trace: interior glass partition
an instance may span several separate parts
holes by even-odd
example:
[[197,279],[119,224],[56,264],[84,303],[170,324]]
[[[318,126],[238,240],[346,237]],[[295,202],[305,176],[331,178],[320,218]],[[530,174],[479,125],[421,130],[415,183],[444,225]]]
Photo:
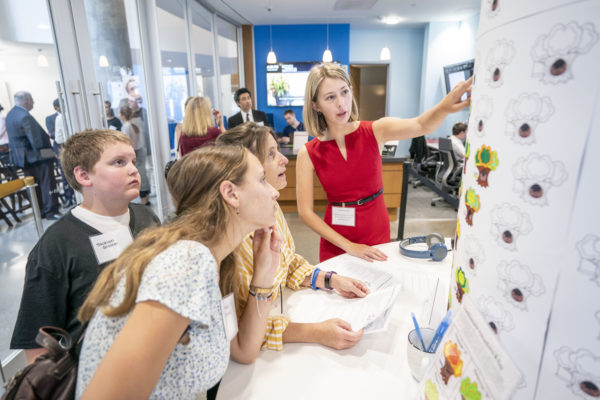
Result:
[[223,115],[230,116],[239,110],[233,99],[233,93],[240,88],[240,77],[238,47],[238,28],[232,24],[219,17],[216,17],[217,33],[217,43],[219,58],[219,68],[221,104]]
[[156,10],[163,83],[165,99],[165,108],[167,113],[171,150],[175,146],[174,135],[176,124],[183,120],[184,106],[185,101],[191,94],[189,83],[189,69],[187,45],[186,37],[187,37],[185,17],[186,0],[156,0]]
[[194,2],[191,5],[192,22],[191,35],[191,45],[195,66],[196,87],[197,95],[210,98],[213,105],[216,108],[220,107],[217,96],[214,49],[213,30],[212,25],[213,15],[198,3]]

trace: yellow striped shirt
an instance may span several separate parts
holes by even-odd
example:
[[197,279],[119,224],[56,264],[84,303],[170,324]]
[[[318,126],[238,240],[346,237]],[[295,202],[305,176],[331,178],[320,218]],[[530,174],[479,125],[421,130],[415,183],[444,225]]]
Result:
[[[274,281],[274,285],[277,289],[272,296],[274,302],[280,294],[279,286],[286,286],[294,290],[298,289],[306,277],[312,274],[314,267],[301,256],[295,253],[294,241],[282,211],[278,205],[276,215],[276,228],[282,238],[282,242],[279,266]],[[253,235],[251,232],[242,242],[236,251],[236,269],[235,300],[238,319],[240,318],[247,304],[249,293],[249,288],[253,273],[253,250],[252,239]],[[268,317],[267,326],[262,349],[282,350],[283,346],[282,336],[290,320],[282,315]]]

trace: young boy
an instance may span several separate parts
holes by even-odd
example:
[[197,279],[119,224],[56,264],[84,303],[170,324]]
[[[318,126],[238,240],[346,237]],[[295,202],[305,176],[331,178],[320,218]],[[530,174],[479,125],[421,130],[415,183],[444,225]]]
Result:
[[78,133],[64,143],[61,153],[61,160],[68,183],[83,195],[83,202],[66,214],[46,231],[28,256],[24,287],[19,311],[10,346],[11,349],[24,349],[28,363],[46,351],[35,342],[38,329],[43,326],[54,326],[63,328],[73,335],[79,330],[80,324],[77,318],[77,313],[100,273],[143,229],[161,224],[149,207],[129,202],[139,196],[140,177],[135,165],[136,157],[131,140],[123,133],[111,130],[91,130]]

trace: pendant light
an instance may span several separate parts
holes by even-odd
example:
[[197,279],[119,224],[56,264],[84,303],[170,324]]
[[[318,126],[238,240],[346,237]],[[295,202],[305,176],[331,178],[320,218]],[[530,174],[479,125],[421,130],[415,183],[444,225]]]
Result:
[[329,48],[328,44],[329,44],[328,40],[329,36],[329,32],[328,23],[326,28],[327,34],[326,33],[327,38],[327,44],[326,49],[323,54],[322,61],[325,62],[332,62],[333,60],[332,53]]
[[[273,52],[272,41],[272,24],[269,25],[270,41],[270,50],[267,56],[267,64],[273,64],[277,63],[277,59],[274,50]],[[271,8],[269,5],[268,9],[270,22],[272,21],[271,16]]]
[[39,67],[48,67],[48,61],[47,57],[43,54],[42,53],[43,50],[41,48],[37,50],[40,53],[37,58],[37,63]]
[[380,54],[380,60],[386,61],[391,59],[391,54],[390,49],[386,46],[382,48]]

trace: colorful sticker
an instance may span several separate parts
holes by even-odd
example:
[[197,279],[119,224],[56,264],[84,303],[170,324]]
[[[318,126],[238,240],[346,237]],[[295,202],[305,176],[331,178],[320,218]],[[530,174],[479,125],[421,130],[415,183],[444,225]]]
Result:
[[478,175],[477,182],[480,186],[485,187],[489,187],[488,180],[490,171],[495,171],[499,164],[498,156],[496,151],[492,151],[491,147],[483,145],[480,149],[478,149],[475,155],[475,164],[478,170]]
[[473,226],[473,219],[474,213],[478,212],[481,206],[480,203],[480,197],[476,194],[475,189],[469,188],[465,195],[465,204],[467,209],[466,220],[467,224]]
[[443,353],[445,361],[443,366],[441,367],[440,372],[442,379],[447,386],[449,380],[452,376],[456,377],[460,377],[462,373],[463,362],[461,358],[460,359],[461,352],[458,348],[458,345],[451,341],[447,341],[444,346]]

